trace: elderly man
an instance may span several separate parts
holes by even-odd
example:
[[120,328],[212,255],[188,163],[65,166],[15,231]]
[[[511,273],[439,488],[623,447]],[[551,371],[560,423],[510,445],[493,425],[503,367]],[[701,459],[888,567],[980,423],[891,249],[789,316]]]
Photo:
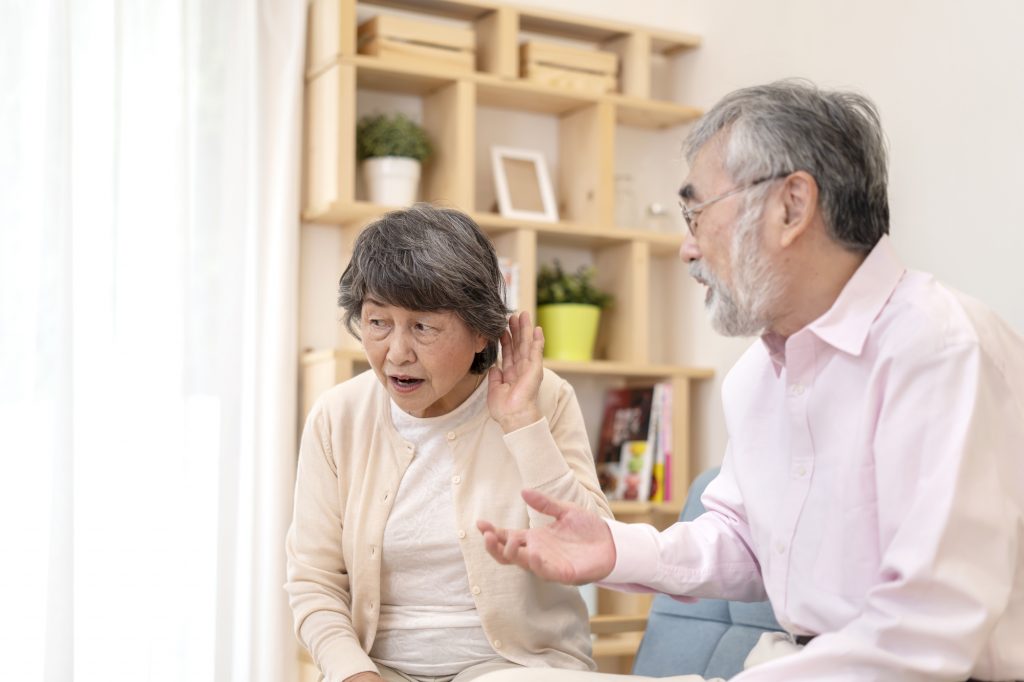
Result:
[[[487,548],[498,562],[516,564],[550,580],[697,597],[771,601],[779,623],[791,633],[794,653],[746,669],[737,681],[1024,680],[1024,340],[980,304],[901,264],[889,239],[886,153],[878,115],[870,101],[856,94],[823,91],[806,82],[786,81],[730,93],[701,120],[687,141],[690,173],[679,195],[691,235],[680,251],[693,277],[707,287],[706,303],[715,328],[725,335],[760,335],[729,373],[722,391],[729,441],[721,472],[702,496],[707,514],[659,533],[651,526],[607,521],[562,502],[524,491],[527,502],[556,521],[530,530],[499,529],[479,521]],[[596,680],[602,675],[538,670],[496,674],[486,680]]]

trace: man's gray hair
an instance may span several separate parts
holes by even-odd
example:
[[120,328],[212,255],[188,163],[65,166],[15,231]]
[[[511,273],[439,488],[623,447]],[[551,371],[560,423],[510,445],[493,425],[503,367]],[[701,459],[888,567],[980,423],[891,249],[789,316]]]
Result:
[[860,252],[868,252],[889,229],[886,144],[877,110],[870,100],[856,93],[823,90],[808,81],[792,79],[735,91],[724,97],[699,121],[685,142],[685,154],[691,164],[700,149],[720,131],[725,131],[724,160],[725,170],[738,185],[802,170],[814,177],[819,189],[819,200],[826,228],[835,241],[849,249]]
[[488,342],[484,350],[476,355],[469,371],[479,374],[485,372],[497,359],[499,339],[506,328],[508,311],[504,302],[505,284],[493,246],[474,221],[457,210],[434,207],[428,204],[417,204],[412,207],[387,213],[364,229],[357,238],[351,259],[339,282],[338,305],[345,310],[344,324],[356,338],[360,338],[358,326],[364,301],[368,298],[415,311],[452,311],[472,330],[484,336]]

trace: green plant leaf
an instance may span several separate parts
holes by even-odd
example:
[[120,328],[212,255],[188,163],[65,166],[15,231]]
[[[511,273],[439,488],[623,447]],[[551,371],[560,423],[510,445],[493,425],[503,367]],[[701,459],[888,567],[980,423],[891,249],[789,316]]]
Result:
[[357,158],[361,161],[369,158],[389,156],[396,156],[412,158],[424,163],[432,155],[432,148],[425,130],[418,124],[400,113],[394,115],[374,114],[362,117],[357,124],[356,131]]
[[583,266],[574,273],[565,273],[559,260],[554,260],[554,266],[542,265],[538,273],[537,282],[537,305],[564,303],[587,304],[605,308],[612,304],[613,298],[609,293],[600,290],[591,282],[596,271],[591,267]]

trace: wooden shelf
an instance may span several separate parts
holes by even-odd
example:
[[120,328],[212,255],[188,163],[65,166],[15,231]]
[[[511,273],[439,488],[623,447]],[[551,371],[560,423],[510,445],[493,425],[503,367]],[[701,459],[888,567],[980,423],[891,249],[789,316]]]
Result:
[[626,632],[641,632],[645,629],[648,619],[647,615],[598,614],[590,617],[591,633],[596,635],[615,634]]
[[626,517],[649,516],[656,515],[678,517],[682,511],[683,501],[675,501],[662,503],[615,500],[609,502],[612,512],[616,518]]
[[[541,222],[512,219],[489,213],[473,213],[472,217],[488,235],[494,236],[520,229],[535,231],[546,243],[583,248],[598,248],[631,242],[645,242],[649,244],[653,255],[666,256],[677,256],[684,239],[683,235],[628,228],[608,228],[565,221],[553,222]],[[323,224],[349,225],[366,223],[386,212],[401,207],[380,205],[364,201],[349,203],[333,203],[317,209],[307,210],[302,217],[304,222]]]
[[707,379],[713,377],[713,369],[668,365],[637,364],[602,360],[596,360],[588,362],[581,362],[545,360],[545,366],[560,374],[620,376],[627,378],[648,378],[655,379],[681,376],[690,379]]
[[[355,65],[357,88],[419,96],[425,96],[459,80],[477,83],[477,105],[546,114],[561,115],[601,102],[614,104],[617,123],[638,128],[661,129],[689,123],[700,117],[704,111],[696,107],[672,102],[647,99],[613,93],[602,95],[568,92],[552,87],[517,79],[511,80],[484,73],[447,70],[430,65],[416,65],[393,62],[373,56],[358,55],[339,59],[337,63]],[[333,65],[329,65],[309,75],[309,79],[317,77]]]
[[[588,42],[606,42],[633,32],[645,32],[651,35],[653,51],[662,54],[670,54],[700,46],[703,38],[695,34],[669,31],[588,17],[560,13],[541,8],[516,5],[520,18],[520,30],[529,32]],[[470,22],[477,21],[503,7],[499,3],[480,0],[361,0],[361,4],[393,8]]]
[[[707,379],[713,377],[713,369],[670,365],[635,364],[600,360],[585,362],[578,362],[554,360],[544,360],[545,366],[559,374],[607,376],[644,379],[658,379],[676,377],[699,380]],[[366,362],[365,353],[360,349],[338,348],[336,349],[318,349],[306,351],[301,355],[300,364],[305,367],[330,361],[343,361]],[[627,503],[631,504],[646,504],[650,509],[650,503]]]
[[[518,308],[535,313],[537,269],[553,246],[576,252],[595,267],[595,285],[615,294],[617,304],[603,314],[597,343],[601,359],[587,362],[545,361],[545,365],[576,384],[579,390],[600,390],[602,385],[647,385],[664,381],[672,385],[672,470],[665,488],[679,496],[690,483],[690,403],[693,383],[712,377],[710,368],[650,363],[657,344],[650,342],[661,313],[659,278],[666,260],[677,258],[685,234],[665,233],[614,224],[616,163],[668,163],[676,154],[639,161],[616,154],[616,141],[639,134],[629,128],[659,131],[689,124],[704,112],[687,104],[653,99],[664,58],[700,46],[699,36],[488,0],[310,0],[305,101],[303,221],[341,226],[338,235],[325,235],[323,230],[305,230],[301,239],[332,245],[333,254],[302,242],[312,267],[304,272],[303,286],[320,288],[344,268],[358,233],[365,225],[393,208],[364,200],[364,188],[358,180],[355,133],[362,104],[415,98],[416,117],[431,138],[436,154],[423,169],[419,196],[469,212],[493,243],[497,254],[519,265]],[[490,212],[491,199],[479,184],[487,179],[485,144],[497,144],[506,131],[480,130],[492,117],[479,115],[481,108],[495,108],[503,119],[511,112],[538,114],[558,132],[554,184],[563,219],[557,223],[510,219]],[[461,70],[446,60],[360,55],[357,28],[363,19],[392,9],[444,18],[472,30],[476,38],[475,70]],[[566,79],[564,89],[522,79],[519,45],[536,36],[587,43],[618,55],[616,92],[600,94],[574,90],[579,84]],[[624,672],[640,641],[651,596],[612,594],[598,589],[599,616],[593,617],[594,655],[604,671]],[[367,369],[366,356],[356,340],[324,324],[301,343],[336,342],[339,347],[306,351],[301,358],[300,398],[305,413],[325,390]],[[678,518],[682,499],[663,502],[611,502],[615,516],[663,527]],[[321,291],[304,315],[337,315]]]
[[684,124],[697,120],[703,114],[703,110],[692,106],[671,102],[638,98],[624,95],[608,95],[604,97],[616,106],[616,119],[619,124],[640,128],[662,129]]
[[644,633],[634,633],[630,632],[606,636],[600,636],[595,639],[593,643],[593,650],[592,654],[594,658],[629,656],[633,656],[638,648]]

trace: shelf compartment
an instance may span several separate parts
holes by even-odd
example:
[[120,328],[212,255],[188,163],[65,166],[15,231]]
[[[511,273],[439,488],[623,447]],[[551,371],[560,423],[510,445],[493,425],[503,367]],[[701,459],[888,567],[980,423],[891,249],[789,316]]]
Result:
[[518,80],[508,80],[480,73],[473,76],[478,85],[478,105],[502,109],[506,109],[556,115],[564,115],[601,101],[606,96],[577,92],[571,92],[541,84]]

